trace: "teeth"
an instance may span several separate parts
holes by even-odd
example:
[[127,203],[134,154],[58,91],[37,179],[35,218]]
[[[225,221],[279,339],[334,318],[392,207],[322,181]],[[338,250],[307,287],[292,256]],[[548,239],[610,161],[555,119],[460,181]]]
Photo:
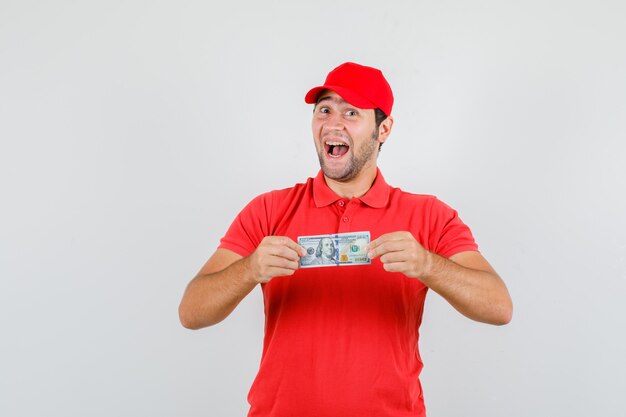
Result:
[[327,145],[336,146],[348,146],[344,143],[340,142],[332,142],[329,141],[325,142]]

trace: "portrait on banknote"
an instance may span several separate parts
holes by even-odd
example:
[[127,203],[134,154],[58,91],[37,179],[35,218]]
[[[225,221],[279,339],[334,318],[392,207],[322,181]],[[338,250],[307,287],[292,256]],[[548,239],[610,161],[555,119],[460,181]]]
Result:
[[311,265],[333,265],[337,263],[336,248],[335,242],[332,238],[328,237],[324,237],[319,240],[317,248],[315,252],[315,258],[311,261]]

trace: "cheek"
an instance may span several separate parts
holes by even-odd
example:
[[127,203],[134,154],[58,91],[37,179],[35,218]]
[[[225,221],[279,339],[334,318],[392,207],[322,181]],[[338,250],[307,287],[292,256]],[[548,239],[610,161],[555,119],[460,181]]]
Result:
[[373,133],[378,133],[374,126],[370,126],[360,125],[354,128],[350,133],[353,139],[358,142],[357,147],[364,143],[367,143],[372,140]]
[[311,124],[314,131],[320,129],[323,123],[323,120],[318,117],[314,116],[313,116]]
[[319,139],[320,135],[319,124],[314,121],[311,126],[311,130],[313,138],[314,138],[316,143],[316,148],[317,146],[317,140]]
[[319,139],[321,126],[319,123],[317,123],[314,121],[311,126],[312,132],[314,139]]
[[371,132],[371,130],[369,126],[364,123],[355,123],[349,126],[348,125],[348,130],[352,137],[355,138],[362,138],[366,136],[366,134]]

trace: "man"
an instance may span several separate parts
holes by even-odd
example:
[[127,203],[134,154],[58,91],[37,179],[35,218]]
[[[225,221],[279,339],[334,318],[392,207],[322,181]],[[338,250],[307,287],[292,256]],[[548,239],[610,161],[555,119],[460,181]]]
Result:
[[[265,335],[261,366],[249,394],[250,416],[377,416],[426,416],[419,376],[422,366],[418,350],[418,331],[428,288],[443,296],[457,311],[474,320],[495,324],[509,323],[512,313],[512,303],[504,283],[480,253],[468,227],[459,218],[455,211],[432,196],[411,194],[387,185],[376,163],[380,148],[392,132],[393,93],[380,70],[352,63],[344,63],[329,73],[324,84],[309,91],[304,100],[314,105],[312,129],[321,169],[317,176],[288,189],[269,192],[253,199],[234,221],[215,252],[187,288],[179,308],[183,326],[194,329],[213,325],[224,319],[258,283],[263,291],[266,318]],[[364,248],[372,264],[318,268],[299,268],[299,259],[307,253],[297,242],[299,236],[348,233],[367,230],[373,240]]]
[[335,247],[334,243],[332,239],[328,237],[325,237],[320,239],[318,246],[315,253],[315,259],[311,261],[310,265],[329,265],[336,264],[335,253]]

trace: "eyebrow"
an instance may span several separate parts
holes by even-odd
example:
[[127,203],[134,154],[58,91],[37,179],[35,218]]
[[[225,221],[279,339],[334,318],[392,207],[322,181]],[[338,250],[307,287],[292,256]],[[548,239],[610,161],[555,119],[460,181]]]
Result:
[[334,102],[338,104],[343,104],[341,103],[349,104],[349,103],[339,96],[333,98],[332,96],[328,95],[326,95],[319,99],[318,100],[315,104],[315,108],[317,108],[317,105],[324,101],[330,101]]

